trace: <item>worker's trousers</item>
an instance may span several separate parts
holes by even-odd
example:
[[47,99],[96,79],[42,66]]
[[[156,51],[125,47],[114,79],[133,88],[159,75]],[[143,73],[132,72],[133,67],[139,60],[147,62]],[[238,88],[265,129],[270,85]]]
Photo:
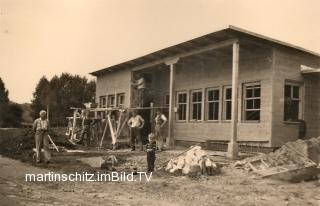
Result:
[[141,128],[136,127],[132,127],[134,128],[131,128],[130,133],[130,140],[132,149],[135,150],[135,146],[136,140],[139,142],[140,146],[140,150],[142,150],[143,149],[141,135]]
[[155,125],[155,132],[156,140],[157,148],[161,151],[163,147],[164,142],[162,134],[162,130],[161,125]]
[[42,147],[44,151],[44,160],[46,161],[50,161],[51,157],[51,155],[49,147],[49,139],[47,131],[36,131],[35,137],[36,151],[36,159],[37,161],[41,161],[41,151]]

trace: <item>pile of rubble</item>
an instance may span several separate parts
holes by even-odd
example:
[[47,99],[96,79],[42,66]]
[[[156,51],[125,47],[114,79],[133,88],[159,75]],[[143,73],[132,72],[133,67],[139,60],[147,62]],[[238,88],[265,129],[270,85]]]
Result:
[[118,160],[115,155],[108,155],[110,156],[95,157],[81,158],[78,160],[94,168],[99,168],[111,170],[114,170],[114,166],[118,163]]
[[202,150],[200,146],[195,146],[184,154],[174,158],[169,161],[165,169],[167,171],[171,173],[189,175],[211,175],[216,174],[220,172],[221,165],[218,165],[220,164],[214,162],[207,153],[203,150]]
[[306,180],[311,179],[315,177],[320,172],[319,168],[320,158],[320,137],[307,140],[298,140],[293,142],[289,142],[284,145],[280,148],[274,152],[244,159],[235,163],[235,167],[242,168],[246,170],[251,171],[263,177],[275,177],[276,179],[295,180],[293,179]]

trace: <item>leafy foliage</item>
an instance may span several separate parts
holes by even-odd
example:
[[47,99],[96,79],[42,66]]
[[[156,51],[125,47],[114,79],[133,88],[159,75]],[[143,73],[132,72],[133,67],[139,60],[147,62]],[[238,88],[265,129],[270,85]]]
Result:
[[13,103],[9,101],[9,97],[8,96],[9,92],[8,91],[5,87],[5,85],[2,79],[0,77],[0,127],[19,127],[21,126],[22,116],[22,109],[19,104]]
[[32,105],[33,113],[33,117],[37,118],[40,110],[44,109],[49,111],[49,117],[51,122],[61,124],[65,122],[66,115],[67,116],[73,115],[71,113],[70,107],[84,107],[83,103],[90,102],[94,102],[95,90],[95,81],[88,81],[88,79],[84,77],[80,77],[79,75],[72,75],[68,73],[63,73],[59,76],[55,75],[49,82],[46,77],[42,77],[39,81],[33,95]]

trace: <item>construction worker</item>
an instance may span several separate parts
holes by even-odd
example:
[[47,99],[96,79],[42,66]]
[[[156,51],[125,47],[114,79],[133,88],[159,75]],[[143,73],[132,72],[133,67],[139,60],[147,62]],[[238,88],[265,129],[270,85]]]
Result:
[[166,123],[167,121],[167,119],[164,114],[163,115],[159,109],[156,111],[155,124],[155,132],[157,147],[159,151],[162,151],[163,147],[163,141],[164,143],[163,137],[163,133],[162,129]]
[[140,145],[140,151],[144,150],[143,149],[141,135],[141,130],[143,127],[145,123],[144,119],[139,115],[138,115],[136,111],[132,111],[131,115],[132,115],[130,119],[129,119],[127,123],[129,127],[130,131],[130,133],[131,147],[133,152],[135,149],[135,145],[136,139],[137,139]]
[[35,120],[33,125],[33,129],[35,132],[36,155],[36,162],[39,163],[41,162],[41,153],[42,147],[44,150],[44,161],[47,163],[49,163],[51,158],[51,155],[49,147],[49,141],[48,132],[50,128],[49,123],[50,122],[46,119],[47,115],[46,111],[42,110],[41,112],[40,110],[40,118],[39,118]]
[[140,76],[136,81],[132,83],[133,87],[134,85],[138,91],[138,105],[139,107],[143,107],[144,105],[144,95],[146,87],[146,83],[144,78],[141,74]]
[[[90,133],[91,127],[90,129],[92,121],[91,120],[89,117],[89,112],[85,112],[83,116],[82,123],[82,130],[80,140],[81,142],[84,141],[84,144],[87,148],[90,144],[91,132]],[[84,140],[84,136],[86,135],[86,137]]]

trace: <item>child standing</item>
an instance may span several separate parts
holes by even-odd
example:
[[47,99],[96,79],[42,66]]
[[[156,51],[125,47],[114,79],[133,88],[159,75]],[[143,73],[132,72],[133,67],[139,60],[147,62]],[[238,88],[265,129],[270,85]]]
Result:
[[151,132],[148,136],[149,143],[146,144],[147,160],[148,168],[148,172],[153,172],[154,170],[154,165],[156,158],[155,152],[156,150],[156,146],[155,135],[152,133]]

